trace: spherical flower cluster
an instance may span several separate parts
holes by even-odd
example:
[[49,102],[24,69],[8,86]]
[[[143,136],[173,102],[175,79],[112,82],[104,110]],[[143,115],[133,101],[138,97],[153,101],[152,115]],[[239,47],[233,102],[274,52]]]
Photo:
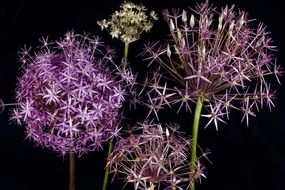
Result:
[[204,167],[200,162],[199,157],[196,162],[196,169],[189,173],[189,154],[191,147],[191,141],[183,137],[181,133],[178,132],[178,125],[168,125],[165,131],[160,124],[154,124],[145,122],[141,123],[134,127],[134,131],[131,132],[129,137],[120,139],[116,144],[111,155],[108,157],[108,164],[111,169],[111,172],[115,174],[121,174],[125,176],[126,183],[133,183],[135,189],[184,189],[191,182],[205,176],[203,173]]
[[[189,10],[193,14],[188,14],[186,10],[181,11],[175,10],[173,12],[165,11],[164,15],[169,27],[171,38],[168,42],[164,43],[159,42],[146,44],[144,50],[145,60],[149,60],[149,65],[155,64],[159,65],[158,69],[153,75],[148,77],[145,86],[148,86],[148,98],[149,100],[147,104],[150,109],[149,114],[153,113],[157,115],[158,110],[166,106],[177,106],[178,112],[182,109],[190,111],[193,104],[200,102],[204,104],[204,108],[207,113],[201,115],[209,119],[208,125],[213,122],[218,130],[218,122],[225,122],[225,117],[229,120],[229,113],[232,108],[241,111],[243,115],[241,119],[247,123],[250,116],[255,116],[255,112],[267,105],[270,109],[274,105],[273,100],[275,96],[275,92],[271,90],[271,86],[268,81],[268,77],[274,75],[280,84],[279,78],[282,74],[283,70],[276,62],[273,52],[275,49],[266,27],[261,23],[257,24],[242,11],[235,11],[234,6],[222,8],[220,14],[207,1],[197,5],[195,9]],[[170,79],[168,83],[162,80],[166,78]]]
[[149,17],[146,13],[146,9],[145,6],[141,5],[137,5],[129,2],[125,2],[120,6],[121,10],[114,13],[109,20],[103,19],[102,21],[98,21],[98,25],[101,26],[101,29],[108,29],[112,37],[120,39],[122,42],[126,43],[130,43],[139,39],[142,32],[144,31],[148,32],[153,26],[153,20],[157,20],[158,18],[155,12],[151,11]]
[[24,63],[22,67],[23,75],[19,78],[16,93],[16,100],[18,104],[12,113],[12,119],[18,123],[26,126],[27,137],[33,139],[37,145],[50,148],[55,151],[63,155],[69,152],[83,154],[101,147],[102,143],[118,133],[118,123],[120,118],[118,112],[124,99],[124,91],[120,83],[117,82],[113,72],[108,66],[112,65],[113,50],[106,48],[99,38],[94,36],[74,34],[74,32],[68,32],[62,40],[54,42],[50,42],[46,39],[39,40],[43,43],[34,55],[29,54],[30,48],[24,48],[20,54],[20,60]]

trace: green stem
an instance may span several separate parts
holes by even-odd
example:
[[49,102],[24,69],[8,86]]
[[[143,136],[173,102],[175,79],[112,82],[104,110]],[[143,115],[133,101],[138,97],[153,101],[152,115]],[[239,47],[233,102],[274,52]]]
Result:
[[[106,166],[105,171],[104,179],[103,183],[102,190],[106,190],[107,188],[108,179],[109,173],[109,166]],[[113,145],[113,138],[112,138],[109,143],[108,156],[109,157],[111,153]]]
[[75,154],[74,152],[70,152],[69,155],[69,190],[75,190]]
[[124,57],[126,60],[128,56],[129,44],[129,43],[125,43],[124,50]]
[[[129,48],[129,43],[125,43],[124,48],[124,57],[122,57],[126,60],[127,60]],[[123,69],[124,72],[126,68],[126,62],[124,62]]]
[[[196,104],[195,112],[194,117],[192,133],[192,144],[190,166],[190,171],[191,173],[195,173],[195,169],[197,154],[196,156],[197,144],[198,132],[200,116],[201,116],[201,112],[203,104],[203,98],[199,97],[198,98]],[[195,182],[193,179],[190,184],[189,190],[195,190]]]

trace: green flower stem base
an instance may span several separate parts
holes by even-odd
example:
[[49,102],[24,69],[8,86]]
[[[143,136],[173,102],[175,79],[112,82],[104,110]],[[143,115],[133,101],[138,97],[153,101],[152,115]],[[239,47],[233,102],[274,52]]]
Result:
[[[200,97],[198,97],[196,104],[195,112],[194,117],[192,133],[192,144],[190,166],[190,172],[194,173],[195,171],[195,164],[197,156],[196,157],[197,144],[198,132],[200,116],[201,116],[201,112],[203,104],[203,99]],[[193,179],[189,185],[189,190],[195,190],[195,182]]]
[[70,152],[69,155],[69,190],[75,190],[75,154],[74,152]]

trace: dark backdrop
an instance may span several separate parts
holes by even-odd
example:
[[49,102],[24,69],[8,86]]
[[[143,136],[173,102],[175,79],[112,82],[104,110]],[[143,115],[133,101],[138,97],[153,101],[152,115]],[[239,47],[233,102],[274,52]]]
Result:
[[[217,133],[213,127],[200,130],[199,143],[203,149],[208,148],[213,152],[209,157],[213,164],[207,163],[207,179],[203,180],[203,184],[198,186],[198,190],[206,189],[233,190],[260,190],[264,189],[285,190],[285,128],[284,124],[285,110],[284,78],[282,78],[283,86],[278,87],[276,107],[271,113],[266,109],[257,114],[250,122],[250,128],[240,123],[240,115],[233,115],[227,125],[222,126]],[[35,1],[29,0],[10,0],[0,2],[0,96],[6,103],[13,102],[13,97],[16,79],[20,74],[19,70],[20,64],[17,60],[17,52],[25,43],[29,46],[39,46],[38,38],[49,35],[49,39],[58,39],[67,31],[73,29],[77,32],[87,31],[100,36],[113,47],[117,49],[118,57],[122,56],[122,45],[117,40],[113,40],[105,31],[101,32],[95,21],[108,17],[124,1],[98,0],[89,1],[83,0],[78,1],[64,0]],[[0,115],[0,190],[63,190],[68,188],[68,163],[66,159],[53,153],[48,150],[35,147],[33,143],[25,140],[24,128],[9,123],[9,109]],[[284,68],[284,19],[281,1],[277,0],[266,1],[254,0],[211,0],[217,6],[235,3],[242,9],[249,12],[251,17],[263,21],[268,27],[279,50],[276,54],[279,62]],[[100,189],[103,174],[104,160],[107,151],[100,151],[77,159],[76,176],[78,190]],[[180,7],[185,8],[195,3],[189,0],[151,0],[147,1],[133,1],[142,2],[145,6],[158,12],[164,8]],[[131,57],[138,54],[143,42],[147,40],[155,40],[166,36],[166,24],[161,21],[153,28],[152,33],[143,35],[142,39],[134,44],[130,50]],[[185,129],[192,124],[192,118],[182,114],[174,117]],[[109,189],[122,189],[123,185],[117,181]],[[145,66],[137,65],[137,58],[131,58],[134,69]]]

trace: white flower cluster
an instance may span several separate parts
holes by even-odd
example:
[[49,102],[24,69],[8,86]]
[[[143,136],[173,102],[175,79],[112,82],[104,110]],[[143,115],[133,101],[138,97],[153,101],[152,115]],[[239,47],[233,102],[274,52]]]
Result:
[[153,26],[153,21],[158,19],[157,14],[153,11],[151,11],[149,15],[146,14],[146,10],[145,6],[141,5],[137,5],[129,2],[125,2],[120,6],[122,10],[114,12],[109,20],[104,19],[100,21],[97,22],[100,27],[101,25],[101,29],[107,29],[113,38],[117,38],[125,43],[130,43],[139,39],[140,38],[140,34],[144,31],[148,32]]

